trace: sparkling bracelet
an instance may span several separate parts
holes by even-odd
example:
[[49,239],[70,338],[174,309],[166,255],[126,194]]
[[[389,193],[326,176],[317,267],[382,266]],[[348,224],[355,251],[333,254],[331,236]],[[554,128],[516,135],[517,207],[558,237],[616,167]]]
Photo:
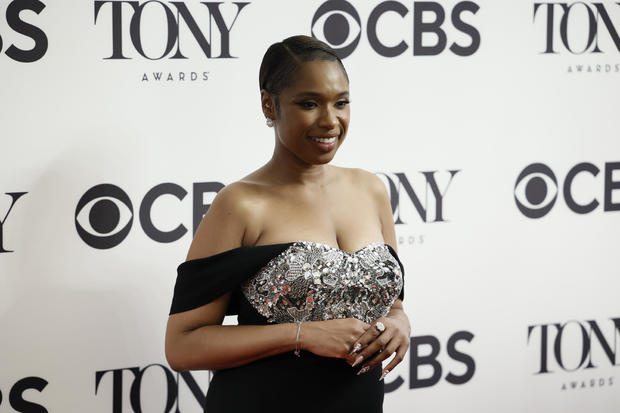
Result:
[[297,322],[298,326],[296,338],[296,347],[294,353],[297,357],[300,357],[300,350],[298,346],[299,346],[299,337],[302,321],[299,321]]

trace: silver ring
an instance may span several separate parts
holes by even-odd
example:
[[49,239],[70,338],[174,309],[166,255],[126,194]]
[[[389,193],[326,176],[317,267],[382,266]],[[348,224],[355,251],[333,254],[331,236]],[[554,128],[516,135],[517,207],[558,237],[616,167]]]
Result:
[[385,326],[382,322],[378,321],[374,325],[376,329],[381,333],[385,331]]

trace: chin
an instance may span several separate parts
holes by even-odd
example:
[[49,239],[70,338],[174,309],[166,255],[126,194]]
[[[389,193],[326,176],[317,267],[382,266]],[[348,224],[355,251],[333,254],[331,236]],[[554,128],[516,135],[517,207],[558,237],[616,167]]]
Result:
[[332,153],[324,154],[324,155],[319,157],[316,161],[316,164],[327,164],[332,161],[335,156],[336,152],[335,151]]

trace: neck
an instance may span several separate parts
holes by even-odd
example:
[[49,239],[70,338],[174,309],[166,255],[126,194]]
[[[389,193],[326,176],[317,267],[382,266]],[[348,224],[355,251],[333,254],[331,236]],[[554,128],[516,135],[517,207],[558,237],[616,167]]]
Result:
[[329,164],[309,164],[295,156],[285,148],[276,143],[272,157],[265,167],[265,168],[277,183],[285,185],[322,186],[327,179]]

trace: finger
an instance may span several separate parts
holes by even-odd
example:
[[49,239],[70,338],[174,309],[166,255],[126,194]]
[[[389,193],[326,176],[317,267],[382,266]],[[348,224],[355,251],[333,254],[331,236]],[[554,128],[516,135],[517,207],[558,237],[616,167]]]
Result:
[[368,352],[370,346],[377,340],[380,335],[380,333],[367,332],[358,339],[352,346],[351,351],[349,355],[352,361],[351,364],[353,367],[358,364],[378,350],[380,347],[375,346],[371,348],[372,352]]
[[367,348],[367,346],[375,340],[378,334],[370,332],[371,333],[367,332],[362,335],[351,345],[350,350],[348,356],[354,360],[357,359],[362,351]]
[[382,377],[386,375],[388,372],[393,370],[399,363],[403,361],[405,355],[407,350],[407,346],[405,345],[401,345],[396,351],[396,353],[394,357],[383,369]]
[[353,344],[350,352],[349,355],[355,357],[357,352],[361,351],[364,346],[361,341],[358,340]]
[[371,354],[369,359],[363,364],[362,368],[368,365],[368,370],[369,370],[380,364],[385,360],[390,358],[398,349],[399,345],[395,340],[391,340],[385,347],[382,351],[376,353],[376,354],[373,358]]
[[352,350],[346,355],[347,362],[353,367],[358,364],[364,361],[364,359],[368,357],[368,355],[365,356],[360,354],[367,348],[369,344],[366,344],[358,348],[354,346],[352,346]]
[[354,342],[351,348],[351,354],[359,353],[358,352],[365,347],[371,342],[375,340],[381,333],[375,326],[375,324],[366,324],[368,327],[364,333]]
[[380,350],[384,349],[389,342],[391,341],[392,337],[392,332],[386,332],[379,334],[375,339],[359,352],[352,366],[353,367],[360,364],[363,361],[367,359]]
[[372,325],[368,323],[359,320],[355,320],[359,322],[359,327],[361,327],[358,331],[359,336],[355,340],[350,346],[348,353],[343,356],[349,365],[354,364],[355,360],[358,356],[357,353],[367,346],[367,343],[374,339],[372,330],[371,329]]

